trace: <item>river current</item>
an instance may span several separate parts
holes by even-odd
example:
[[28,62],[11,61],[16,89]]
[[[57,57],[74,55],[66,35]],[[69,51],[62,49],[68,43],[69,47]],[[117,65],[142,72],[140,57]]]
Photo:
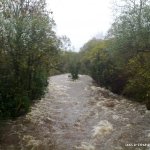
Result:
[[49,84],[45,96],[41,100],[36,102],[31,108],[30,112],[24,116],[20,117],[16,120],[10,120],[6,122],[3,122],[0,128],[0,150],[150,150],[150,111],[146,110],[146,106],[132,101],[128,100],[123,97],[116,95],[102,87],[97,87],[89,76],[84,75],[80,75],[79,79],[74,81],[70,79],[67,74],[55,76],[49,78]]

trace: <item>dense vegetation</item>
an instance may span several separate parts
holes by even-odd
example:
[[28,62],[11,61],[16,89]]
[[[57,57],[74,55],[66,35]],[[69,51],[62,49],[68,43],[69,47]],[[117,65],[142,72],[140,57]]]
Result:
[[59,51],[58,47],[59,43],[54,31],[53,32],[53,27],[55,24],[51,16],[51,12],[46,11],[46,5],[44,0],[1,0],[0,3],[0,118],[16,117],[17,116],[23,114],[29,110],[29,107],[33,100],[38,99],[44,94],[45,88],[47,84],[47,79],[50,74],[52,69],[54,69],[57,62]]
[[116,93],[125,95],[130,98],[147,104],[147,108],[150,108],[150,12],[150,0],[122,0],[122,3],[119,3],[119,8],[122,8],[118,12],[114,22],[111,27],[106,38],[102,40],[94,39],[94,38],[88,42],[81,48],[80,53],[81,72],[91,75],[93,78],[99,85],[104,86],[109,89]]
[[51,16],[51,13],[46,10],[45,0],[1,0],[0,3],[0,118],[9,118],[18,116],[27,112],[28,111],[33,100],[40,99],[44,92],[48,83],[47,80],[49,76],[54,74],[70,72],[73,79],[77,79],[79,71],[83,74],[88,74],[101,86],[103,86],[118,94],[122,94],[130,98],[147,104],[147,106],[150,110],[150,30],[150,0],[123,0],[118,4],[120,5],[114,21],[105,39],[98,39],[94,38],[87,42],[81,49],[79,53],[70,51],[70,40],[65,36],[58,38],[53,30],[55,23]]

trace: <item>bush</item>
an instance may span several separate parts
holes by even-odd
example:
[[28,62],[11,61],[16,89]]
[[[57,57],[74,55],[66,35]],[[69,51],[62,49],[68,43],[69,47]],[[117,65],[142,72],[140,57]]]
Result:
[[141,53],[143,54],[139,54],[135,57],[130,60],[126,68],[127,72],[128,72],[129,78],[126,86],[124,90],[124,94],[129,97],[133,98],[141,102],[143,102],[147,104],[147,106],[150,105],[150,68],[150,56],[149,52],[148,54]]
[[78,79],[79,67],[79,65],[77,64],[71,64],[70,67],[70,72],[73,80],[74,80]]

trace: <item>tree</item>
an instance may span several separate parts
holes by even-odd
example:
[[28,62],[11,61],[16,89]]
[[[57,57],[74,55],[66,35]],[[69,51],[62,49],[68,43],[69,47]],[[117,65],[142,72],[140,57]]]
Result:
[[59,38],[61,43],[60,49],[63,51],[70,51],[72,49],[71,44],[71,40],[65,35],[63,36],[62,36]]
[[[149,35],[150,27],[150,14],[148,13],[150,10],[150,1],[148,0],[122,0],[122,6],[120,6],[121,10],[119,14],[113,24],[111,29],[110,30],[109,34],[113,41],[111,48],[113,52],[113,56],[114,62],[120,70],[122,69],[124,73],[122,73],[127,75],[127,81],[125,86],[123,89],[125,95],[133,99],[144,102],[148,100],[149,98],[149,85],[148,87],[149,81],[149,77],[150,75],[148,69],[147,71],[149,64],[150,60],[147,58],[149,58],[150,46],[150,33]],[[148,105],[150,105],[150,102],[148,102]]]
[[81,56],[81,63],[82,71],[87,74],[91,75],[92,77],[99,85],[104,86],[109,89],[116,93],[120,94],[124,94],[125,96],[129,97],[134,100],[146,103],[147,108],[150,109],[149,93],[150,89],[149,85],[150,80],[149,67],[150,61],[149,57],[150,47],[150,33],[149,35],[150,27],[150,12],[150,0],[120,0],[117,6],[118,11],[113,24],[112,25],[105,40],[99,40],[93,39],[84,45],[80,52]]
[[149,44],[150,46],[150,36],[149,32],[150,28],[149,21],[150,23],[150,16],[148,12],[149,12],[150,8],[149,6],[150,2],[149,0],[123,0],[120,2],[123,2],[121,6],[117,7],[119,12],[119,15],[117,15],[111,29],[110,28],[109,34],[110,36],[115,38],[116,52],[120,53],[119,54],[126,63],[128,61],[125,61],[135,56],[138,51],[146,51],[150,49]]
[[1,0],[0,27],[0,52],[1,56],[0,67],[0,113],[0,117],[13,117],[26,112],[29,108],[29,106],[32,100],[40,98],[44,93],[45,88],[47,84],[47,77],[48,77],[52,67],[55,63],[59,52],[58,45],[58,40],[53,29],[54,23],[53,19],[49,16],[50,14],[46,9],[45,0]]
[[124,89],[124,95],[128,96],[128,97],[136,99],[138,101],[146,103],[148,109],[150,109],[150,69],[149,71],[150,65],[150,53],[140,53],[135,57],[131,59],[126,67],[126,72],[127,70],[128,76],[129,76],[128,81]]
[[69,65],[69,71],[71,74],[72,79],[75,80],[79,78],[78,73],[79,75],[79,69],[80,65],[79,62],[73,61],[75,62],[72,61]]

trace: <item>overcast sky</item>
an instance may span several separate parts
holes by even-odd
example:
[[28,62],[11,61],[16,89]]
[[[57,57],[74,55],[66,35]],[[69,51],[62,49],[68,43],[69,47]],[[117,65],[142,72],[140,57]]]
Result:
[[53,12],[54,19],[56,23],[56,31],[59,36],[64,35],[65,35],[70,38],[71,42],[75,49],[75,51],[78,51],[83,45],[85,43],[90,39],[95,36],[101,34],[105,34],[110,27],[110,26],[112,22],[112,11],[111,9],[112,5],[112,0],[47,0],[48,8],[52,10]]

